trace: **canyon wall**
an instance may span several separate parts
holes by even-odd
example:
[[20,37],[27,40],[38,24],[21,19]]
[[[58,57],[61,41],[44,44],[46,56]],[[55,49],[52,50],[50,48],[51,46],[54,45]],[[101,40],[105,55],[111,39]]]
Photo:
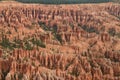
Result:
[[11,3],[7,3],[3,2],[4,3],[0,3],[0,80],[120,80],[120,5],[111,3],[96,4],[92,4],[58,5],[53,5],[31,4],[24,4],[15,2]]

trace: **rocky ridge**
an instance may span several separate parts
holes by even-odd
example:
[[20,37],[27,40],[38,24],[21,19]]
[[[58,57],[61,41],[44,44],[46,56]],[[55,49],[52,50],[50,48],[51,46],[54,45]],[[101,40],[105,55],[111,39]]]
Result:
[[55,5],[29,4],[25,4],[13,2],[11,4],[3,1],[0,5],[0,80],[57,80],[120,80],[120,5],[111,3],[101,4],[86,4],[76,5],[78,4],[72,5]]

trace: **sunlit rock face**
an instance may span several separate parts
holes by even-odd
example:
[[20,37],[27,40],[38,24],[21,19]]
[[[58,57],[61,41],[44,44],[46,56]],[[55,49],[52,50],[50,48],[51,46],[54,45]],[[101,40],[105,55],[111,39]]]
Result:
[[120,78],[120,5],[112,3],[92,4],[57,5],[53,5],[31,4],[25,4],[14,2],[1,2],[0,5],[0,80],[119,80]]

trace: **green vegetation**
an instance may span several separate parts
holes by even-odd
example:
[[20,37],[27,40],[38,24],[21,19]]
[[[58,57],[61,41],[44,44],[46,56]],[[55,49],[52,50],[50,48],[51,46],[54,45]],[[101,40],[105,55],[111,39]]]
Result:
[[38,23],[42,29],[46,31],[50,31],[51,30],[47,27],[49,26],[46,26],[45,22],[40,21],[39,23],[38,21]]
[[55,33],[56,33],[58,28],[56,24],[54,25],[53,26],[52,30],[54,34]]
[[120,38],[120,32],[115,35],[119,38]]
[[14,0],[0,0],[1,1],[16,1]]
[[35,39],[33,38],[31,41],[33,44],[43,48],[47,47],[46,46],[41,40]]
[[12,45],[8,38],[5,36],[4,35],[3,31],[2,34],[2,42],[1,40],[0,45],[4,48],[13,49]]
[[115,36],[116,32],[115,28],[110,28],[108,31],[108,32],[111,36]]
[[0,42],[0,45],[5,48],[12,49],[13,49],[12,45],[9,40],[9,39],[6,38],[1,41],[3,42]]
[[33,48],[32,44],[29,43],[31,42],[25,42],[24,47],[24,49],[29,50],[33,50]]
[[114,37],[115,36],[119,38],[120,38],[120,32],[116,32],[115,28],[110,28],[108,31],[109,35]]
[[12,41],[10,41],[2,32],[2,40],[0,42],[0,46],[1,46],[5,49],[14,50],[12,49],[18,48],[22,48],[28,50],[32,50],[33,49],[35,45],[39,47],[45,48],[46,46],[40,39],[36,39],[32,38],[32,40],[28,38],[26,39],[25,37],[23,40],[17,39],[16,38]]
[[99,34],[99,31],[94,27],[82,26],[81,27],[82,29],[89,33],[94,33]]
[[1,46],[5,49],[13,50],[15,48],[20,48],[20,45],[22,41],[20,40],[15,39],[14,41],[10,41],[4,34],[3,32],[2,35],[2,41],[0,41],[0,46]]
[[[40,28],[41,26],[43,30],[48,31],[52,31],[53,34],[55,39],[57,39],[61,44],[62,42],[62,40],[60,35],[58,34],[57,33],[57,25],[56,24],[52,26],[48,26],[43,22],[39,22]],[[39,41],[36,40],[37,43],[33,43],[36,44],[39,46],[45,47],[44,44],[43,44]],[[34,39],[31,41],[34,42]]]
[[45,22],[40,21],[39,23],[38,21],[38,23],[43,30],[48,31],[52,31],[54,33],[58,32],[57,31],[57,25],[49,26],[46,25]]
[[29,50],[33,50],[34,46],[45,48],[46,48],[46,46],[40,39],[32,38],[31,39],[27,38],[23,40],[22,43],[24,43],[24,49]]
[[54,36],[60,43],[62,43],[62,39],[60,35],[55,33]]

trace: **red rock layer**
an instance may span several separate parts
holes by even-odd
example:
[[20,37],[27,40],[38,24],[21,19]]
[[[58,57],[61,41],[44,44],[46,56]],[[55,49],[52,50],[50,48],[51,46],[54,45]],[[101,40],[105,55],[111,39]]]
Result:
[[[0,5],[0,80],[57,80],[120,80],[120,36],[120,18],[119,20],[120,12],[120,5],[111,3],[102,4],[98,4],[64,5],[45,5],[31,4],[11,3],[11,5],[8,3],[2,3],[5,5]],[[12,50],[2,44],[1,42],[2,40],[4,44],[4,40],[8,40],[12,45],[16,42],[17,46],[20,40],[20,48],[15,48]],[[35,43],[31,41],[33,39],[38,40],[44,43],[42,46],[34,45]],[[24,49],[27,41],[33,48],[32,50],[28,50]],[[7,46],[10,46],[9,42],[8,42]],[[39,42],[36,43],[39,44]]]

